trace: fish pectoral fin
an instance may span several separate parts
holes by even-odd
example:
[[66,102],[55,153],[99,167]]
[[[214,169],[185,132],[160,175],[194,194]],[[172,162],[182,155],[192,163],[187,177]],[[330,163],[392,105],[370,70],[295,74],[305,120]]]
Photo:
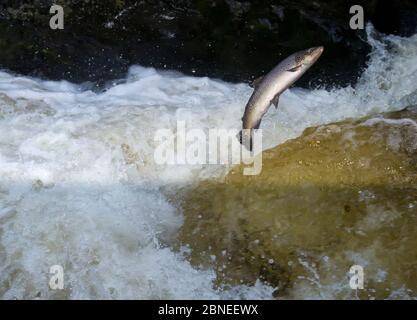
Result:
[[259,85],[263,78],[263,76],[262,76],[260,77],[259,77],[252,81],[250,84],[251,87],[256,89]]
[[302,64],[299,65],[293,68],[286,70],[290,72],[295,72],[299,70],[302,66]]
[[275,107],[277,109],[279,101],[279,94],[277,94],[271,101],[271,102]]

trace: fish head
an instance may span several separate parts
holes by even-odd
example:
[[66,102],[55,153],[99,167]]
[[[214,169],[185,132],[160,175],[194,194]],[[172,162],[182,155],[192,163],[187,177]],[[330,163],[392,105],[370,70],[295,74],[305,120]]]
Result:
[[298,52],[289,57],[288,63],[288,67],[287,71],[289,71],[293,74],[292,77],[294,81],[296,80],[310,68],[320,57],[324,50],[323,45],[318,47],[314,47],[304,50]]
[[319,58],[323,52],[325,47],[321,46],[317,46],[319,47],[313,47],[302,51],[296,56],[297,64],[302,65],[308,68],[312,66]]

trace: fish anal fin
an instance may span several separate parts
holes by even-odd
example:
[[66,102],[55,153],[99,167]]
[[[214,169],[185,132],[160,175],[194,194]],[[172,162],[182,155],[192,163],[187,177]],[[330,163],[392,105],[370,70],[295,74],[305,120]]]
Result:
[[263,78],[263,76],[259,77],[252,81],[250,84],[251,87],[256,89],[259,85],[261,82]]
[[299,70],[302,66],[302,64],[301,64],[297,66],[287,70],[287,71],[291,72],[295,72]]
[[279,97],[280,97],[278,93],[277,95],[275,95],[273,99],[272,98],[271,102],[275,107],[277,109],[279,101]]

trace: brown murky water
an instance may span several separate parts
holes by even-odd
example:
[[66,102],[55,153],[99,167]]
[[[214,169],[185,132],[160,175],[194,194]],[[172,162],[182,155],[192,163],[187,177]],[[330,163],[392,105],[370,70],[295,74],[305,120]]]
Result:
[[[302,136],[264,152],[262,173],[257,176],[242,176],[242,168],[236,167],[223,181],[205,181],[189,190],[185,195],[175,197],[184,212],[185,220],[178,243],[192,248],[190,259],[195,266],[214,267],[217,273],[218,284],[254,283],[259,277],[276,288],[275,296],[279,298],[346,298],[375,299],[416,298],[417,291],[417,107],[403,111],[365,119],[326,125],[307,129]],[[362,265],[365,281],[363,290],[352,290],[349,285],[351,265]]]

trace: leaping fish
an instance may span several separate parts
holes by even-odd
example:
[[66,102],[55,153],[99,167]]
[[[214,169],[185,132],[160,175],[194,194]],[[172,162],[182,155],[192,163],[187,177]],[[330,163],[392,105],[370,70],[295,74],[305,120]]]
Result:
[[[252,150],[251,131],[259,128],[262,118],[268,110],[271,104],[278,106],[280,95],[293,84],[316,62],[323,52],[324,47],[320,46],[296,52],[281,62],[266,75],[253,81],[252,85],[255,89],[246,106],[242,120],[243,124],[242,128],[251,130],[243,130],[245,137],[243,141],[249,141],[249,149]],[[240,132],[239,138],[242,144],[242,131]]]

